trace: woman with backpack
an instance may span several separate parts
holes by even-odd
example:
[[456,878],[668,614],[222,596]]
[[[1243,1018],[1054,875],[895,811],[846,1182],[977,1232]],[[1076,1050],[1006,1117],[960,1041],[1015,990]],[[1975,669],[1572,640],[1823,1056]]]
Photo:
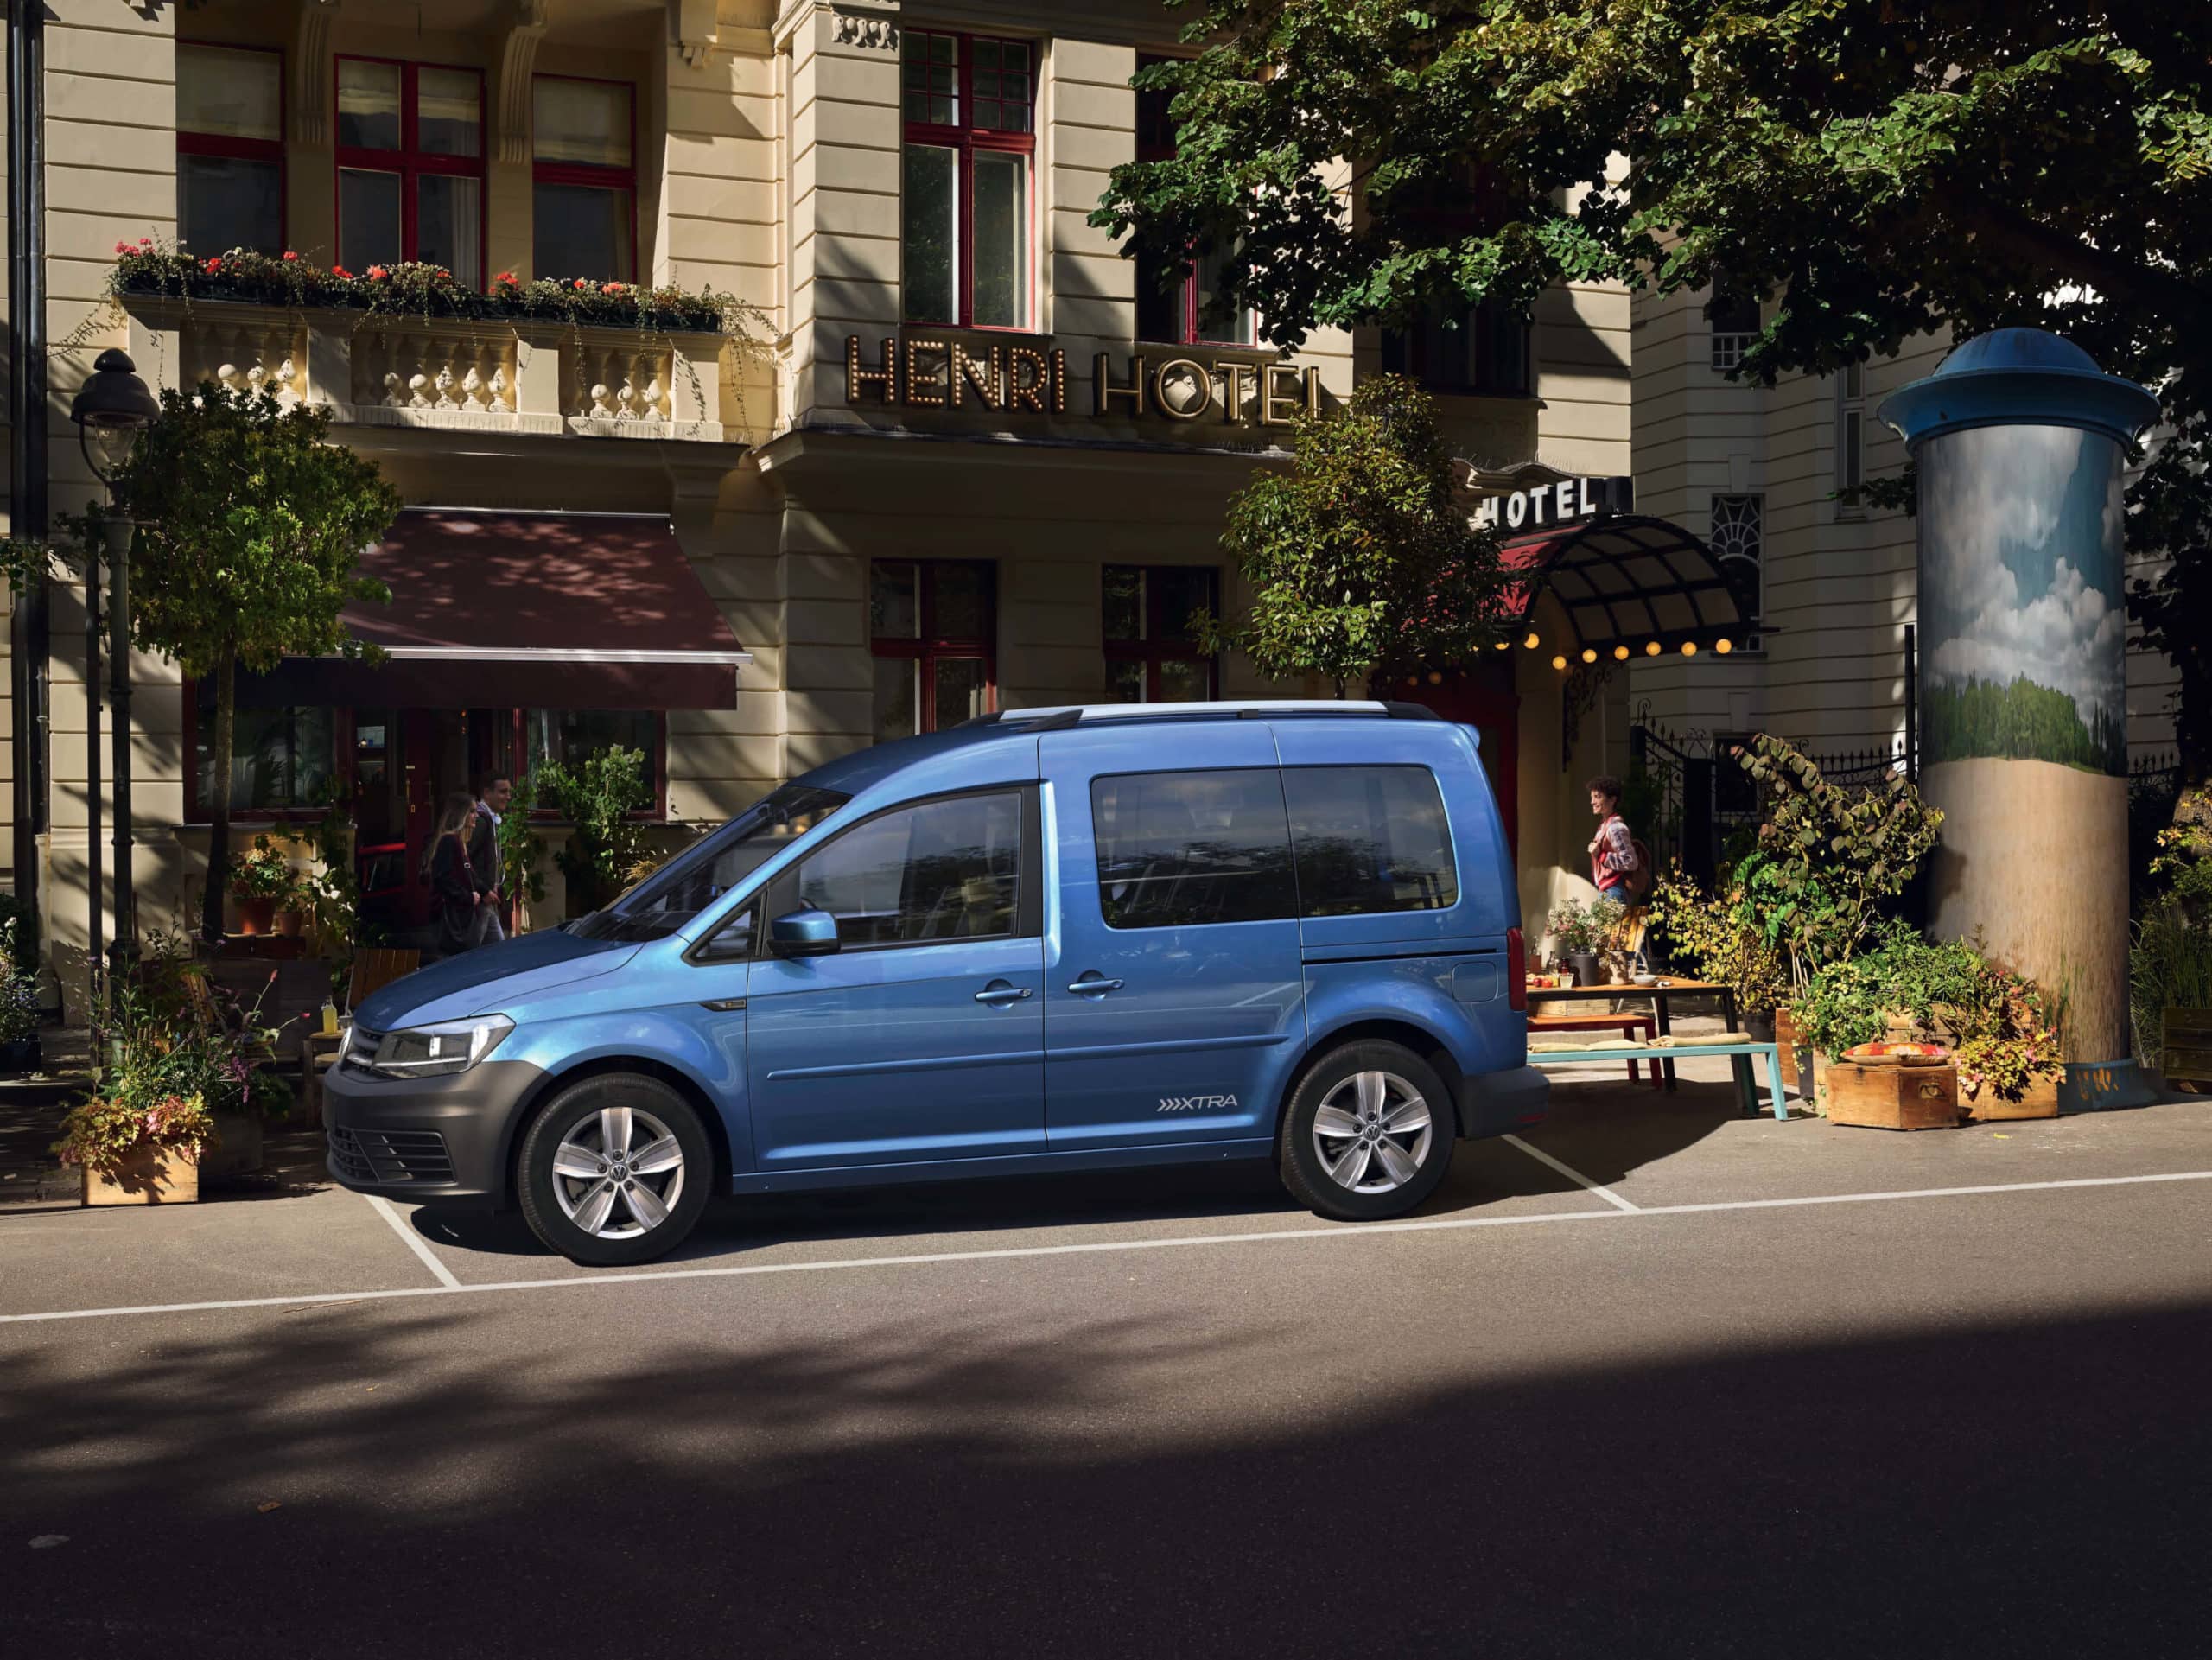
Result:
[[1653,878],[1649,853],[1633,836],[1618,811],[1624,786],[1618,777],[1599,774],[1586,782],[1592,811],[1599,823],[1589,846],[1592,883],[1597,887],[1600,899],[1625,909],[1643,903],[1650,892]]
[[480,878],[470,856],[469,844],[476,831],[476,800],[467,792],[454,792],[445,798],[439,815],[436,831],[424,862],[430,884],[437,947],[442,957],[454,955],[486,943],[492,915],[492,892]]

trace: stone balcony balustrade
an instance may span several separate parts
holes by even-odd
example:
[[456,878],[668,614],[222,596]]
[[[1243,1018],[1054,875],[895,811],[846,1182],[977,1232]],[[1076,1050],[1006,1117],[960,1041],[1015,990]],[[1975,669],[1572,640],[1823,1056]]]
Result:
[[[130,349],[143,375],[159,388],[213,382],[240,389],[269,389],[287,406],[305,402],[331,406],[337,424],[568,436],[746,442],[747,426],[766,427],[767,410],[742,410],[739,386],[745,342],[715,333],[659,333],[541,320],[454,320],[155,296],[129,296]],[[760,367],[747,391],[764,404],[774,392]]]

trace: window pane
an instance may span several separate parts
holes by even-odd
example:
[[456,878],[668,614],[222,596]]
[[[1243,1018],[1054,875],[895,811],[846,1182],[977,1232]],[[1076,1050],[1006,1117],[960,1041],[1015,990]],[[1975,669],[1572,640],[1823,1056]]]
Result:
[[646,710],[560,710],[536,709],[526,711],[525,724],[527,766],[531,767],[549,757],[568,766],[579,764],[594,754],[616,746],[639,752],[645,757],[646,782],[658,787],[658,716]]
[[1159,589],[1160,602],[1160,630],[1164,639],[1187,643],[1192,637],[1189,624],[1194,613],[1214,610],[1214,571],[1203,567],[1167,567],[1156,569],[1151,575]]
[[1205,659],[1163,658],[1160,665],[1160,700],[1166,702],[1209,702],[1213,700],[1212,665]]
[[785,784],[755,803],[736,818],[684,849],[581,931],[586,938],[658,938],[672,932],[851,799],[842,792]]
[[912,561],[877,561],[871,569],[871,636],[876,638],[916,639],[919,637],[918,567]]
[[337,144],[386,149],[401,149],[401,65],[341,59],[338,65],[338,105]]
[[920,729],[918,724],[919,659],[906,658],[876,658],[874,665],[874,731],[876,742],[915,735]]
[[1029,47],[1020,42],[979,40],[975,42],[976,59],[974,71],[975,126],[979,129],[1014,132],[1029,132],[1033,124]]
[[1223,250],[1201,256],[1195,263],[1193,279],[1198,286],[1198,337],[1207,341],[1243,343],[1251,340],[1251,313],[1245,308],[1225,309],[1221,292],[1221,276],[1232,257],[1231,251]]
[[1109,925],[1116,928],[1181,926],[1286,918],[1296,912],[1281,775],[1273,768],[1106,777],[1094,780],[1091,792],[1103,914]]
[[1862,482],[1863,463],[1863,415],[1859,410],[1849,410],[1844,416],[1842,487],[1848,488],[1857,487]]
[[274,254],[281,251],[281,167],[276,162],[187,155],[178,156],[179,239],[188,251],[206,256],[240,246]]
[[1018,794],[957,797],[889,813],[851,831],[800,863],[797,879],[801,906],[828,911],[837,919],[841,944],[851,948],[1012,935],[1017,915],[1021,811]]
[[934,694],[932,729],[943,731],[987,712],[988,677],[984,660],[973,658],[939,658],[933,660]]
[[1484,357],[1479,367],[1483,389],[1497,395],[1522,395],[1529,390],[1529,322],[1506,308],[1485,305],[1479,308],[1478,320]]
[[181,44],[176,47],[176,125],[179,131],[275,142],[282,140],[282,58],[278,54]]
[[1302,915],[1312,917],[1451,908],[1459,898],[1449,829],[1434,776],[1424,766],[1287,767],[1281,773],[1297,861],[1297,878]]
[[1113,658],[1107,661],[1107,701],[1122,703],[1141,703],[1147,701],[1146,665],[1142,659]]
[[957,233],[957,153],[950,148],[906,145],[902,178],[902,215],[904,316],[910,321],[954,322],[958,320],[954,283],[954,251]]
[[957,38],[908,29],[901,35],[901,80],[905,119],[911,122],[942,125],[953,125],[958,122]]
[[973,320],[977,326],[1020,327],[1026,323],[1028,285],[1026,190],[1027,163],[1026,156],[977,151],[973,157],[974,232]]
[[1155,255],[1141,252],[1136,262],[1136,303],[1137,338],[1141,340],[1183,344],[1185,332],[1184,277],[1169,277],[1165,268],[1166,263]]
[[474,72],[425,66],[417,70],[417,129],[416,148],[429,154],[474,157],[481,156],[481,95],[480,78]]
[[931,614],[927,625],[931,639],[957,641],[990,641],[994,633],[992,609],[995,570],[991,565],[963,562],[931,564],[926,568],[931,588]]
[[1103,638],[1109,641],[1141,641],[1145,637],[1145,570],[1139,567],[1109,565],[1103,569]]
[[480,181],[472,178],[427,174],[417,176],[417,259],[448,269],[460,282],[472,288],[482,287]]
[[632,162],[631,89],[626,84],[537,76],[533,82],[533,151],[536,161],[628,168]]
[[402,257],[401,225],[401,175],[349,169],[340,172],[340,263],[359,276],[372,264],[397,263]]
[[[279,811],[309,807],[333,772],[335,762],[334,711],[327,707],[277,709],[239,709],[235,712],[230,793],[232,811]],[[214,800],[214,774],[209,745],[215,719],[211,684],[204,687],[200,696],[197,766],[200,809],[206,814]]]
[[601,280],[632,280],[631,196],[629,190],[578,185],[539,183],[533,190],[533,270],[536,276],[564,279],[582,277]]

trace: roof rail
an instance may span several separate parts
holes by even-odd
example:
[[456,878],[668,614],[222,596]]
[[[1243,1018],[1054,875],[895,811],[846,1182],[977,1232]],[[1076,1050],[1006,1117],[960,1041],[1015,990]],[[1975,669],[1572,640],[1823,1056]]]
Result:
[[1116,722],[1192,719],[1267,719],[1289,717],[1354,717],[1433,720],[1439,718],[1424,705],[1400,701],[1314,699],[1256,700],[1050,706],[1014,709],[970,718],[963,725],[1017,725],[1027,731],[1065,729],[1073,727]]

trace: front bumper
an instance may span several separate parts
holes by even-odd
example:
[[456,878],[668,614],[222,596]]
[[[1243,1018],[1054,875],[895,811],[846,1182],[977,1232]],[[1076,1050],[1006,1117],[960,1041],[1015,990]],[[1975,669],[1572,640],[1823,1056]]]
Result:
[[1460,1117],[1463,1139],[1503,1135],[1539,1123],[1548,1115],[1549,1080],[1541,1070],[1529,1065],[1519,1068],[1471,1076],[1463,1080]]
[[543,1075],[539,1068],[527,1062],[487,1059],[464,1073],[442,1078],[389,1079],[336,1065],[325,1077],[324,1108],[329,1174],[352,1191],[427,1202],[498,1205],[507,1201],[509,1154],[522,1109]]

